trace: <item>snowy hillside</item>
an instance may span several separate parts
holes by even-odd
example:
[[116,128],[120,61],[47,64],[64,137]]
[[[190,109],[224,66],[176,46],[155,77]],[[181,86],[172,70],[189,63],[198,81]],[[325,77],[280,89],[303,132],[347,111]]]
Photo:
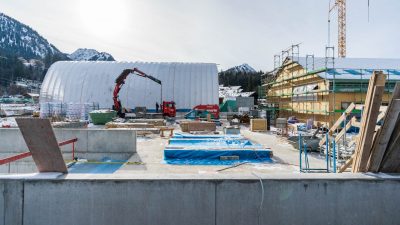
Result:
[[33,58],[44,58],[48,55],[55,55],[62,54],[56,47],[51,44],[34,30],[28,26],[0,12],[0,51],[7,54],[17,55],[28,59]]
[[76,50],[76,51],[69,55],[68,56],[71,60],[78,61],[115,61],[115,60],[111,54],[104,52],[99,52],[93,49],[80,48]]
[[257,73],[257,71],[247,64],[245,62],[244,64],[230,68],[230,69],[224,71],[224,72],[229,73]]

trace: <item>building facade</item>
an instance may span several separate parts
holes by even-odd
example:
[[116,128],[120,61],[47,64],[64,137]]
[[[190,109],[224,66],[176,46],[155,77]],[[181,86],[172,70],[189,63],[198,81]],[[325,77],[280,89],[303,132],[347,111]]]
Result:
[[[275,117],[286,117],[294,116],[301,121],[313,120],[315,125],[328,125],[333,123],[353,101],[356,104],[363,104],[365,99],[369,80],[374,70],[378,70],[382,71],[387,75],[386,80],[385,93],[383,99],[383,105],[388,104],[392,92],[396,81],[400,80],[400,59],[377,59],[345,58],[331,59],[325,58],[303,57],[287,57],[283,62],[281,66],[268,74],[264,78],[263,86],[266,92],[266,98],[269,108],[275,115]],[[354,111],[355,115],[360,112]]]

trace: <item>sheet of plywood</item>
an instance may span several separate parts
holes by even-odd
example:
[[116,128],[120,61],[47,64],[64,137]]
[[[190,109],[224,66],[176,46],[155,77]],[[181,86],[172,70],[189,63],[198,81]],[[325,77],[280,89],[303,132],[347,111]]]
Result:
[[19,118],[17,118],[16,121],[29,150],[32,154],[33,159],[37,167],[39,172],[58,172],[67,173],[67,168],[62,156],[62,154],[57,141],[50,122],[48,119]]

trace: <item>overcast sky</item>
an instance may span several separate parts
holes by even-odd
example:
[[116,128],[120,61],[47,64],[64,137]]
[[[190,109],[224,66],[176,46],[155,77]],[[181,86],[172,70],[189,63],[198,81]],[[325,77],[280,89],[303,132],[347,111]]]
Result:
[[[329,0],[33,0],[0,0],[0,11],[28,25],[37,31],[63,52],[70,53],[79,48],[92,48],[110,53],[119,61],[174,61],[197,62],[216,62],[224,69],[246,62],[258,70],[270,70],[273,66],[273,55],[293,44],[301,43],[300,55],[313,54],[323,57],[327,40],[327,24]],[[370,0],[370,18],[368,23],[367,0],[348,0],[347,11],[347,57],[384,58],[399,58],[400,48],[400,0]],[[332,44],[336,44],[337,22],[335,13],[332,20]]]

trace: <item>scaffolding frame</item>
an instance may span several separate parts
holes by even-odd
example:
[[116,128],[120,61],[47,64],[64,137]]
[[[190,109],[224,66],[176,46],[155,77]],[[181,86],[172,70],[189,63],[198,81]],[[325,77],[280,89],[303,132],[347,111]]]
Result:
[[[306,55],[304,73],[295,75],[295,70],[289,71],[284,79],[279,79],[278,72],[274,79],[270,80],[262,85],[266,88],[265,93],[270,93],[269,90],[274,90],[275,94],[266,96],[267,103],[273,105],[272,109],[278,118],[280,114],[286,111],[285,115],[305,114],[305,113],[316,122],[316,115],[325,116],[324,122],[327,127],[335,121],[337,115],[343,111],[341,104],[337,107],[336,100],[337,91],[345,93],[347,91],[341,91],[337,88],[337,84],[336,70],[340,69],[344,70],[351,69],[359,72],[359,79],[350,80],[349,83],[359,83],[359,89],[354,89],[354,93],[360,95],[359,100],[354,103],[360,104],[364,103],[366,90],[368,81],[363,78],[371,72],[365,72],[370,69],[336,68],[335,61],[335,48],[328,45],[325,49],[324,68],[316,68],[316,61],[314,55],[310,54]],[[285,50],[281,51],[281,55],[274,55],[274,71],[278,71],[287,68],[299,62],[299,57],[300,53],[299,44],[296,44]],[[325,88],[320,90],[310,91],[294,94],[294,87],[306,85],[321,82],[319,79],[324,79]],[[316,96],[313,100],[302,100],[294,101],[294,96],[306,96],[312,94]],[[318,102],[325,102],[325,109],[321,109],[317,110],[315,107]],[[388,98],[390,98],[390,84],[385,87]],[[390,69],[383,69],[387,70],[388,82],[394,83],[390,78]],[[333,70],[333,79],[328,79],[328,74]],[[298,108],[293,110],[295,102]],[[291,61],[285,61],[290,56]],[[307,108],[310,102],[312,108]],[[285,90],[290,90],[289,93],[285,93]],[[321,76],[317,74],[325,74]],[[338,83],[343,85],[343,82]],[[315,80],[311,77],[314,76]]]

